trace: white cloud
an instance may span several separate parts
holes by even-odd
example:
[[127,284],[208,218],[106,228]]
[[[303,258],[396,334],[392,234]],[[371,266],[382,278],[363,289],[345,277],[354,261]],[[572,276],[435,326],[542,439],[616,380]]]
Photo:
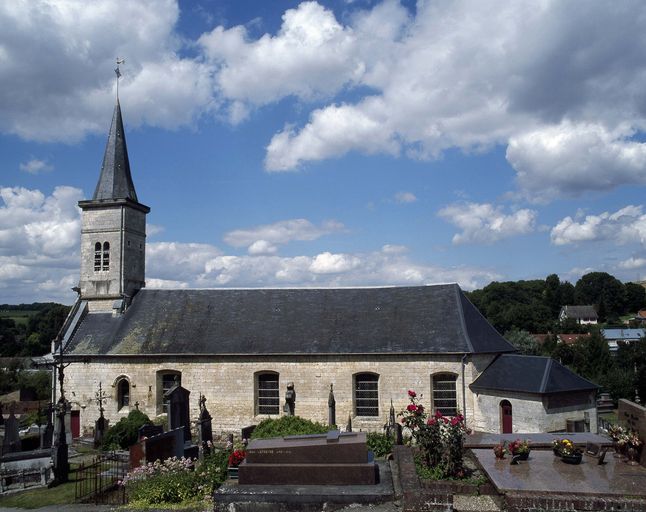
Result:
[[618,266],[623,269],[629,270],[642,268],[646,267],[646,258],[640,257],[631,257],[618,263]]
[[395,194],[394,198],[397,203],[409,203],[416,202],[417,198],[413,193],[409,192],[404,192],[402,191]]
[[471,243],[492,243],[502,239],[534,232],[537,213],[533,210],[522,209],[509,214],[504,213],[502,207],[486,203],[482,204],[472,203],[456,203],[439,210],[438,215],[462,230],[462,232],[454,235],[452,240],[454,244]]
[[563,218],[551,231],[551,242],[555,245],[563,245],[606,240],[611,240],[620,244],[638,243],[646,244],[646,215],[642,211],[644,207],[629,205],[613,213],[605,212],[598,215],[587,215],[581,222],[569,216]]
[[51,171],[54,167],[49,163],[45,160],[41,160],[33,157],[26,162],[20,163],[19,167],[21,171],[26,172],[30,174],[37,174]]
[[343,224],[333,220],[325,221],[318,227],[305,218],[280,221],[272,224],[262,225],[247,229],[234,230],[225,234],[224,241],[234,247],[248,247],[250,254],[271,253],[276,252],[275,244],[283,245],[295,240],[302,241],[310,241],[332,233],[344,230]]
[[510,139],[507,151],[507,159],[517,171],[517,177],[520,187],[531,197],[545,200],[562,194],[577,195],[590,190],[608,190],[623,184],[646,184],[646,144],[632,141],[627,138],[633,134],[630,130],[621,130],[611,133],[604,126],[597,124],[573,124],[566,121],[558,125],[545,127]]
[[305,2],[284,12],[280,30],[255,37],[243,26],[217,26],[193,40],[178,32],[179,7],[176,0],[98,0],[89,4],[80,0],[34,0],[32,2],[0,2],[0,81],[0,131],[38,140],[76,140],[92,132],[103,133],[113,100],[114,78],[110,73],[116,55],[126,56],[121,87],[128,124],[146,124],[168,128],[195,124],[202,115],[227,116],[231,123],[244,122],[257,108],[293,96],[299,100],[294,116],[304,111],[308,120],[302,125],[286,123],[266,145],[265,167],[271,171],[295,170],[312,161],[338,157],[350,152],[379,153],[421,159],[438,158],[447,148],[482,152],[497,145],[508,145],[507,158],[518,174],[518,185],[527,197],[543,199],[617,187],[622,184],[644,184],[645,145],[631,137],[646,129],[646,74],[642,73],[646,41],[641,21],[646,12],[646,5],[638,0],[621,2],[511,2],[495,5],[464,0],[417,3],[414,16],[396,0],[385,0],[371,7],[356,6],[339,16],[317,2]]
[[360,265],[360,259],[354,256],[343,254],[333,254],[329,252],[325,252],[317,255],[313,260],[309,268],[315,274],[322,274],[341,273],[350,271]]
[[83,197],[82,190],[71,187],[59,186],[48,197],[40,191],[16,187],[0,187],[0,196],[3,204],[0,208],[0,294],[6,298],[2,302],[32,302],[36,300],[54,300],[69,303],[75,298],[70,288],[78,283],[80,214],[76,204]]

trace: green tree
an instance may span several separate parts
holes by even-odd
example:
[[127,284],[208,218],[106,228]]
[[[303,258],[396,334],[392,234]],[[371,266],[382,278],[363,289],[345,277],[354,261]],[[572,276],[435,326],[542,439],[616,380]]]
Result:
[[513,330],[506,332],[504,336],[506,340],[516,347],[522,354],[531,355],[535,355],[539,354],[540,350],[535,338],[527,331],[523,330],[513,329]]
[[619,280],[607,273],[603,272],[594,272],[583,275],[577,282],[575,286],[575,300],[577,304],[583,305],[590,304],[598,306],[603,303],[606,314],[610,317],[616,317],[621,315],[625,312],[626,302],[626,294],[624,286]]
[[626,306],[627,312],[635,313],[646,306],[646,289],[640,284],[630,282],[625,284],[626,300]]

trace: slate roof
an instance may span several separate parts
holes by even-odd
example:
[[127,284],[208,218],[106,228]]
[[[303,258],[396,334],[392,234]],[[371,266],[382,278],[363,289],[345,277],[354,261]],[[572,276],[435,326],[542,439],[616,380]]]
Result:
[[127,199],[138,202],[131,174],[125,135],[120,106],[118,99],[114,111],[100,175],[92,200],[104,200]]
[[569,318],[578,319],[597,319],[598,316],[596,311],[592,305],[567,305],[562,307],[561,314]]
[[124,314],[115,316],[110,313],[87,313],[76,327],[66,348],[67,353],[73,355],[151,355],[157,354],[248,355],[290,354],[495,353],[515,351],[468,300],[456,284],[415,287],[311,289],[140,290]]
[[548,394],[598,389],[597,385],[581,377],[551,358],[540,356],[529,356],[517,354],[502,354],[494,360],[470,386],[473,391],[485,390],[528,393],[533,394]]
[[601,333],[606,340],[617,340],[638,341],[645,337],[646,337],[646,329],[640,328],[631,328],[627,329],[619,328],[607,328],[605,329],[601,329]]

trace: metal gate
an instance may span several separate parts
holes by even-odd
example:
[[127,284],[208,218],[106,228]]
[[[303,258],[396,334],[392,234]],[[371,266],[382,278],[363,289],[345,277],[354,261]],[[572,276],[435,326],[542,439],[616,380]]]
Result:
[[101,504],[122,504],[126,503],[125,488],[117,484],[124,479],[129,467],[128,453],[113,453],[98,455],[88,463],[82,463],[76,471],[75,501],[79,502]]

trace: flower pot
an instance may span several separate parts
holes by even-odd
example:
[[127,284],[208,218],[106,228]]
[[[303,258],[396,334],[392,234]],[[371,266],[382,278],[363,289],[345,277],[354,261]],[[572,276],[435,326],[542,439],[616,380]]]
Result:
[[522,461],[528,460],[530,452],[523,452],[518,454],[519,458],[519,460],[524,460]]
[[229,466],[228,469],[227,474],[229,479],[237,480],[238,478],[238,472],[239,468],[236,466]]
[[561,458],[562,461],[568,464],[580,464],[582,460],[582,455],[583,454],[579,453],[578,454],[568,455],[562,455]]
[[627,450],[627,458],[625,462],[630,465],[639,465],[639,462],[637,461],[638,457],[638,451],[635,447],[631,446],[629,446]]

